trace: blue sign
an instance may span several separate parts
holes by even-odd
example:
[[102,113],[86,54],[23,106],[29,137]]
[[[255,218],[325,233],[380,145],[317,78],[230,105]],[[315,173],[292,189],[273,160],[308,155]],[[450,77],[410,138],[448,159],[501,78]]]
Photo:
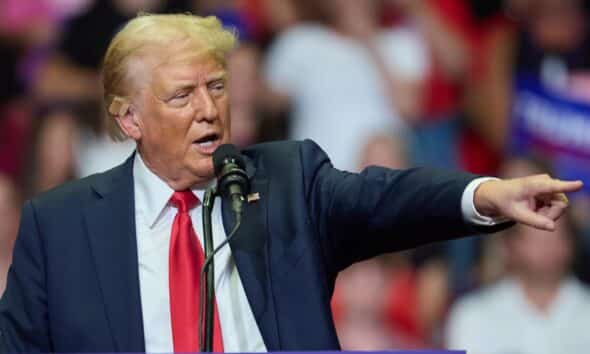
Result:
[[544,87],[539,81],[532,78],[521,77],[516,80],[514,91],[512,111],[512,128],[510,140],[510,153],[522,156],[532,155],[544,157],[551,163],[558,178],[565,179],[582,179],[585,183],[585,191],[590,193],[590,103],[580,101],[570,97],[566,93]]

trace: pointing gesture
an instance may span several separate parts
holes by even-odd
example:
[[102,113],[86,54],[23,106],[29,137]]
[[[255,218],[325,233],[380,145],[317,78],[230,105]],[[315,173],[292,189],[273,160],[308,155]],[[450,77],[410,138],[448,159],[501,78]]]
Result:
[[568,205],[568,199],[564,193],[579,191],[584,184],[580,181],[563,181],[552,178],[548,175],[544,174],[506,180],[492,180],[482,183],[477,190],[474,197],[474,203],[477,210],[483,215],[494,217],[504,217],[543,230],[554,231],[555,222],[564,212]]

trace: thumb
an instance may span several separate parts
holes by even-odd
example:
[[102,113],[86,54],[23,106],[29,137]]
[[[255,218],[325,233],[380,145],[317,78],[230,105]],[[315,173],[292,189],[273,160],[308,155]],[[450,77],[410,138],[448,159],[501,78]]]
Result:
[[527,208],[523,207],[518,207],[514,209],[513,218],[516,221],[529,226],[539,229],[549,231],[553,231],[555,227],[555,222],[548,217],[535,212]]

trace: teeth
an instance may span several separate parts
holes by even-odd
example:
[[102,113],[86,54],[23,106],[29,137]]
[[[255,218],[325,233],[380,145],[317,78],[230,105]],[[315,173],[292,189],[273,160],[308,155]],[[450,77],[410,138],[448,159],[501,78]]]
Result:
[[213,141],[209,141],[205,142],[199,143],[199,146],[204,147],[209,147],[213,145]]

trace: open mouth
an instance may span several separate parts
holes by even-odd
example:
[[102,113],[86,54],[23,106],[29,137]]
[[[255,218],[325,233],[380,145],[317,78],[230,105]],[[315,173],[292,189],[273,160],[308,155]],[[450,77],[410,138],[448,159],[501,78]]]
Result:
[[215,133],[209,133],[211,134],[207,134],[196,140],[192,142],[195,145],[203,152],[209,153],[210,152],[212,153],[215,148],[219,145],[219,142],[221,137],[219,134]]

